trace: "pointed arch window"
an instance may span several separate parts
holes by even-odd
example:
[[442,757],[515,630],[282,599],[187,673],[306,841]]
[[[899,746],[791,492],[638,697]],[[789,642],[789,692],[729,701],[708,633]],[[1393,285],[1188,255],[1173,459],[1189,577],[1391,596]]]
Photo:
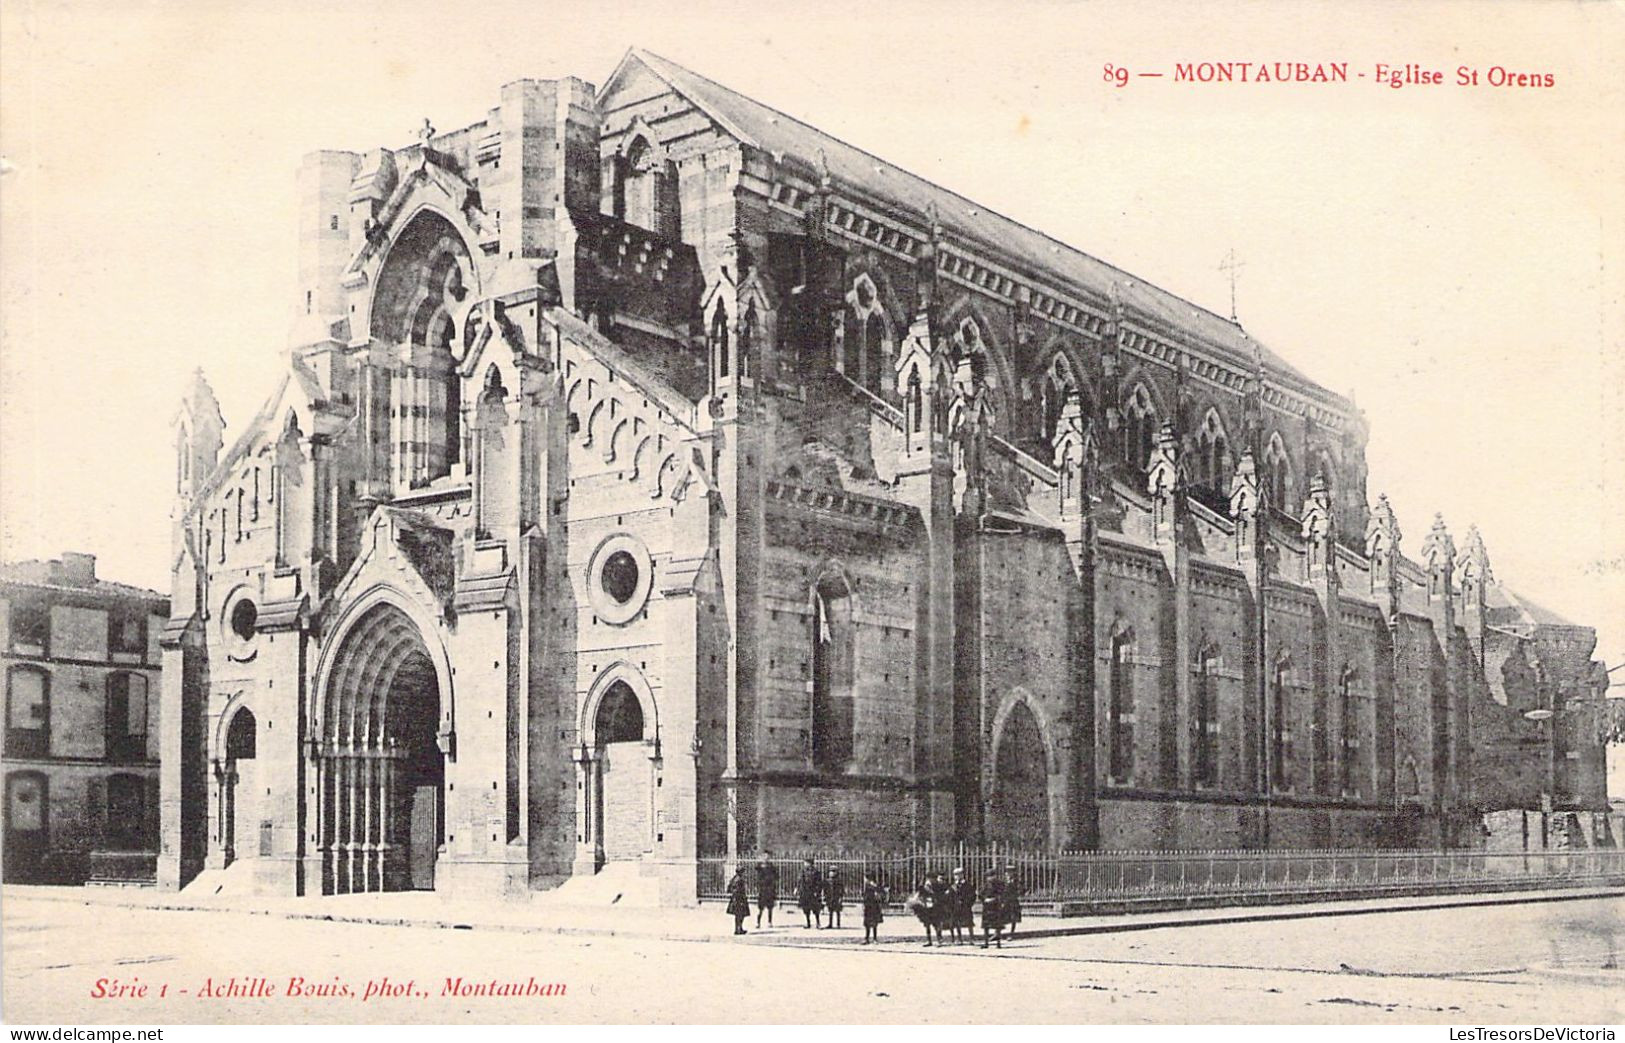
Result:
[[1270,691],[1270,776],[1272,788],[1285,791],[1290,788],[1290,762],[1293,755],[1293,734],[1291,729],[1289,692],[1291,665],[1289,659],[1282,659],[1275,664],[1271,678]]
[[1222,423],[1215,409],[1209,408],[1197,435],[1199,482],[1220,497],[1228,495],[1228,478],[1232,468],[1228,440]]
[[1336,465],[1330,453],[1323,450],[1316,455],[1316,465],[1318,474],[1322,477],[1327,495],[1335,504],[1335,495],[1337,475]]
[[916,363],[910,367],[907,383],[906,399],[907,405],[907,422],[911,433],[918,434],[922,431],[924,410],[922,381],[919,367]]
[[852,760],[854,745],[854,632],[850,591],[844,579],[838,575],[823,578],[813,590],[810,634],[812,669],[811,723],[810,736],[811,755],[814,766],[824,770],[841,770]]
[[1289,457],[1280,434],[1276,432],[1271,435],[1264,454],[1263,469],[1264,488],[1270,507],[1282,512],[1295,514],[1296,510],[1291,504],[1290,499],[1292,492],[1292,471]]
[[1219,671],[1221,665],[1218,650],[1209,646],[1199,653],[1196,665],[1195,703],[1193,717],[1193,778],[1197,785],[1207,787],[1216,786],[1219,780]]
[[1067,403],[1073,395],[1078,395],[1081,413],[1086,416],[1089,408],[1070,364],[1063,353],[1057,352],[1045,376],[1042,387],[1043,425],[1042,437],[1045,442],[1052,444],[1057,436]]
[[728,322],[726,309],[723,303],[719,301],[713,314],[709,336],[709,340],[713,369],[717,380],[727,380],[730,375]]
[[753,376],[753,357],[759,337],[760,322],[755,301],[750,300],[747,305],[740,323],[738,350],[738,364],[739,376],[745,380]]
[[1108,758],[1110,781],[1121,784],[1130,783],[1133,774],[1134,752],[1133,631],[1123,631],[1112,638],[1108,682],[1108,722],[1107,735],[1109,747]]
[[1339,784],[1341,793],[1350,796],[1358,795],[1356,768],[1360,748],[1355,689],[1357,677],[1353,668],[1345,668],[1340,678],[1338,695],[1339,707],[1340,746],[1339,755]]
[[888,372],[893,354],[892,337],[879,292],[869,274],[860,272],[845,295],[846,307],[840,336],[841,346],[838,363],[847,376],[878,396],[886,392]]
[[1148,468],[1155,442],[1158,425],[1157,412],[1148,390],[1143,384],[1136,384],[1130,392],[1125,402],[1124,412],[1125,424],[1125,449],[1130,464],[1142,472]]

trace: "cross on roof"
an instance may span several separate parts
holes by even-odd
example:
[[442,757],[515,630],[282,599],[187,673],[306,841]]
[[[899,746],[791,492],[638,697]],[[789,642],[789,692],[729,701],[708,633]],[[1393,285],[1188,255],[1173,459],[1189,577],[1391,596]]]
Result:
[[1219,266],[1219,270],[1226,272],[1229,276],[1231,295],[1231,311],[1230,318],[1232,322],[1238,321],[1236,303],[1236,286],[1239,270],[1246,265],[1236,257],[1235,252],[1232,247],[1228,252],[1223,261]]

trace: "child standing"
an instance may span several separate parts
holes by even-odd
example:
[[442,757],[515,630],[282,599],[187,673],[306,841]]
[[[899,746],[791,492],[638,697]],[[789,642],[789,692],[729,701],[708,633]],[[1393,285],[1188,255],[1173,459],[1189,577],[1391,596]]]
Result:
[[865,935],[863,944],[870,944],[871,940],[878,944],[878,926],[883,920],[883,908],[886,896],[885,889],[876,883],[873,872],[865,873],[862,898]]

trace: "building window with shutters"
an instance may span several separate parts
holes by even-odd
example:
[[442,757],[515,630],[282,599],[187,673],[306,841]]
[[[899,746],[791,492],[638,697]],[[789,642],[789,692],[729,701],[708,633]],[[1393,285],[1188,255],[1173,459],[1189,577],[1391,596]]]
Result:
[[28,666],[16,666],[7,672],[5,755],[16,757],[43,757],[49,754],[50,711],[49,694],[49,675],[44,669]]
[[114,655],[145,656],[148,641],[147,618],[145,612],[140,610],[111,611],[108,615],[108,648]]
[[19,654],[44,656],[49,653],[51,622],[50,608],[48,604],[37,602],[20,601],[11,603],[9,621],[10,650]]
[[119,762],[146,760],[148,731],[148,685],[145,676],[121,671],[108,677],[107,684],[105,727],[105,747],[107,760]]

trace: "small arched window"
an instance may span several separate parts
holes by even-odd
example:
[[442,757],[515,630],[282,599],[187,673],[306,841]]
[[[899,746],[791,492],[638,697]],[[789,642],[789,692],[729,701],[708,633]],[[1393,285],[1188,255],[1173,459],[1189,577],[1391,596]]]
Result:
[[1148,469],[1152,452],[1154,448],[1158,423],[1156,408],[1146,387],[1142,384],[1136,384],[1127,397],[1124,408],[1125,430],[1125,451],[1132,466],[1142,471]]
[[1134,756],[1133,631],[1125,630],[1114,636],[1111,645],[1108,684],[1108,757],[1110,780],[1120,784],[1128,784],[1132,780]]
[[887,376],[891,369],[893,346],[889,325],[879,293],[871,277],[864,273],[857,276],[845,296],[847,307],[843,322],[840,364],[846,375],[877,396],[883,394],[887,386]]
[[738,370],[741,378],[749,378],[753,376],[754,355],[759,337],[760,322],[754,299],[748,303],[740,323],[738,350]]
[[907,420],[911,433],[917,434],[922,431],[924,410],[923,391],[919,366],[916,364],[910,368],[907,386]]
[[710,330],[709,339],[713,370],[718,380],[728,379],[730,375],[728,319],[726,309],[723,303],[719,301],[713,314]]
[[854,695],[854,632],[850,591],[843,577],[825,576],[813,590],[810,640],[812,645],[811,755],[815,767],[827,770],[841,770],[852,760],[855,718]]

